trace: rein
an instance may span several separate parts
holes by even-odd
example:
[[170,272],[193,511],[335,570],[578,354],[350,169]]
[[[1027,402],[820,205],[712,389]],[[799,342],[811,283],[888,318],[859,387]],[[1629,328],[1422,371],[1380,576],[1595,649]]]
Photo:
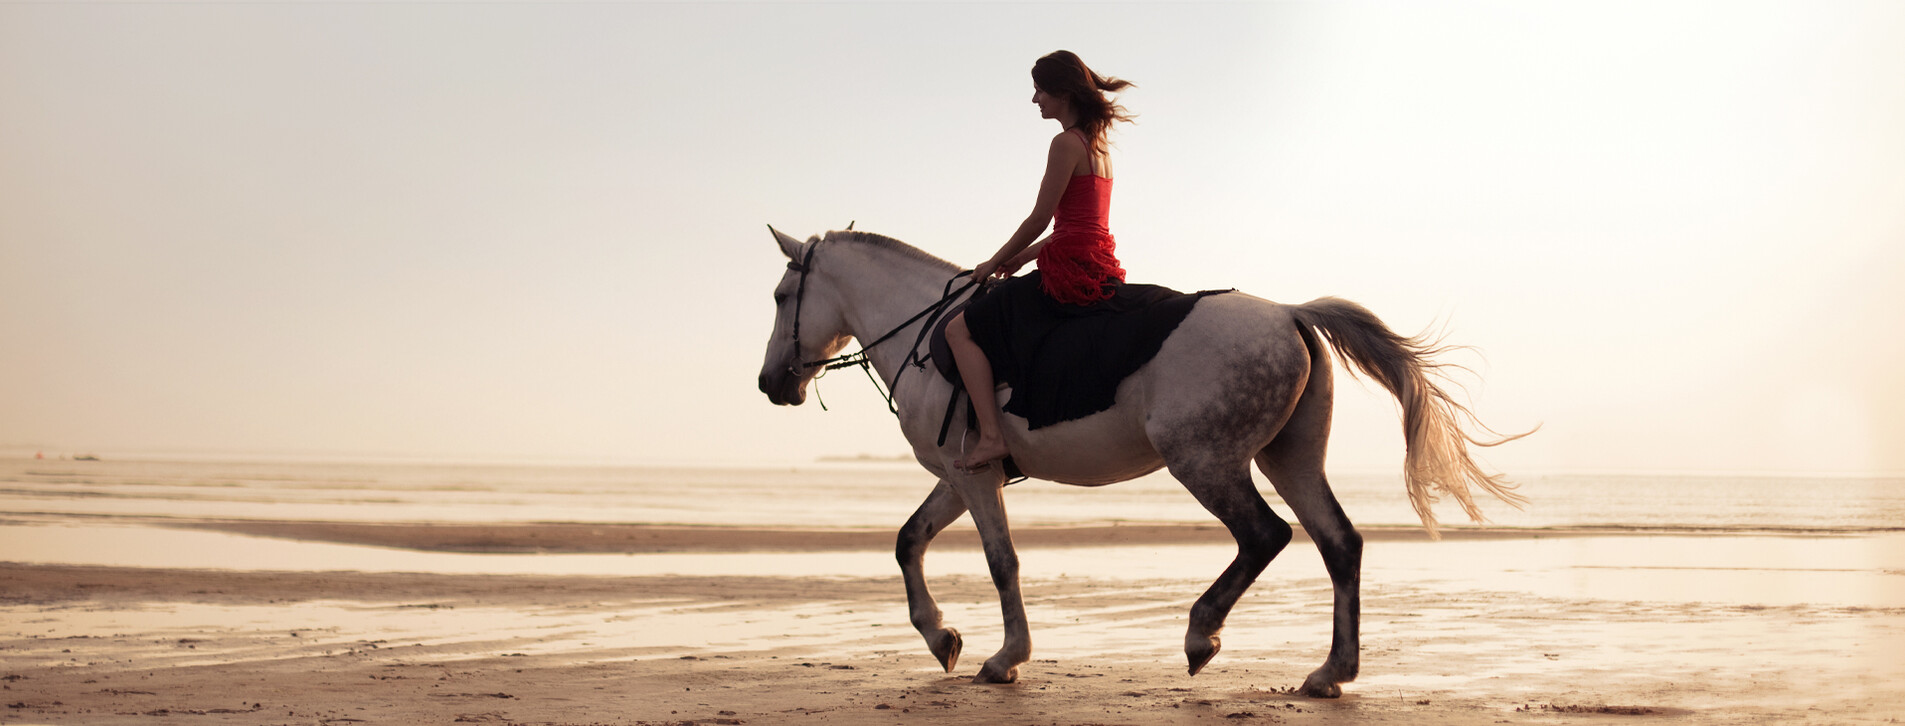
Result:
[[[863,344],[858,351],[837,357],[801,363],[798,367],[790,367],[790,372],[798,375],[804,370],[820,367],[824,368],[817,380],[827,372],[847,367],[860,366],[886,402],[891,413],[898,415],[893,393],[901,377],[909,366],[923,369],[932,355],[919,356],[920,343],[928,337],[940,317],[951,307],[952,301],[976,285],[971,279],[954,291],[953,284],[963,277],[970,277],[973,271],[965,270],[956,274],[946,282],[941,299],[922,310],[871,342]],[[872,372],[869,351],[923,318],[928,319],[916,337],[914,344],[890,383],[883,384]],[[800,352],[800,318],[807,279],[819,243],[809,244],[801,262],[789,261],[787,269],[801,273],[795,297],[796,305],[792,334],[795,354]],[[828,410],[816,386],[815,392],[823,410]]]

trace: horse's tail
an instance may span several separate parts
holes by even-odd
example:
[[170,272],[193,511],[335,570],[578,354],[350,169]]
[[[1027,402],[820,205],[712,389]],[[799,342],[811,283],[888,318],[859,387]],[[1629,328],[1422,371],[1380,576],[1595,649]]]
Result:
[[[1468,445],[1493,446],[1527,436],[1535,431],[1505,436],[1483,425],[1468,408],[1452,398],[1434,379],[1448,380],[1440,369],[1451,364],[1434,361],[1435,357],[1455,349],[1427,336],[1405,337],[1390,330],[1372,312],[1353,302],[1328,296],[1292,308],[1299,325],[1319,329],[1346,366],[1363,371],[1392,393],[1401,405],[1406,448],[1404,481],[1412,504],[1432,538],[1440,538],[1432,505],[1439,499],[1437,491],[1455,498],[1473,522],[1485,521],[1470,492],[1471,483],[1518,509],[1528,502],[1503,475],[1486,473],[1469,454]],[[1497,438],[1480,440],[1463,429],[1461,418]]]

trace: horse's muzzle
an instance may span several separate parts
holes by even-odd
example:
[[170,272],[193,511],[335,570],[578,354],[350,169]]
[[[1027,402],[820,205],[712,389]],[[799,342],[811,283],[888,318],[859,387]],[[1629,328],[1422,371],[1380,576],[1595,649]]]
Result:
[[777,405],[801,405],[805,400],[804,381],[796,372],[790,369],[762,373],[759,377],[760,390],[767,395],[771,402]]

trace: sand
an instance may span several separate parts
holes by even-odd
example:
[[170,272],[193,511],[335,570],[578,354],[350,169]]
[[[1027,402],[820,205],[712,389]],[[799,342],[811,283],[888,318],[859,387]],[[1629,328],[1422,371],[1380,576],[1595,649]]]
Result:
[[[1561,543],[1550,533],[1500,533],[1432,544],[1410,534],[1372,536],[1364,578],[1362,677],[1334,701],[1303,698],[1288,691],[1322,660],[1328,645],[1330,591],[1313,547],[1294,543],[1232,614],[1222,654],[1198,677],[1186,676],[1180,650],[1186,609],[1221,564],[1186,567],[1173,563],[1223,554],[1207,529],[1070,528],[1020,536],[1035,652],[1017,684],[979,687],[967,681],[1001,638],[991,583],[968,566],[927,567],[949,622],[964,631],[968,650],[953,674],[942,672],[909,626],[897,573],[790,575],[747,563],[885,553],[891,533],[808,533],[753,529],[518,525],[506,528],[302,523],[171,522],[167,524],[295,539],[462,551],[692,552],[735,561],[734,574],[517,575],[0,564],[0,724],[844,724],[1879,723],[1905,723],[1905,568],[1837,562],[1861,551],[1893,552],[1898,539],[1777,536],[1666,537],[1582,532]],[[935,554],[971,558],[956,532]],[[632,572],[656,572],[643,564],[667,554],[625,556]],[[1806,567],[1764,562],[1769,553],[1789,553]],[[1625,565],[1628,550],[1655,555]]]

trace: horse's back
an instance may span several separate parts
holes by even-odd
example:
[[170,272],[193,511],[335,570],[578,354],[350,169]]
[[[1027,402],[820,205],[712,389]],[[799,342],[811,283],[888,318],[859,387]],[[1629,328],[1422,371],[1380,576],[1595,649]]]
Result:
[[1290,307],[1238,292],[1205,298],[1172,335],[1145,371],[1147,429],[1156,447],[1167,452],[1174,447],[1194,447],[1233,456],[1249,457],[1268,443],[1290,414],[1310,374],[1312,359]]
[[[1175,356],[1184,358],[1179,363],[1199,358],[1237,360],[1275,354],[1295,340],[1296,322],[1289,306],[1244,293],[1235,291],[1203,298],[1160,348],[1160,357]],[[1169,370],[1174,367],[1168,363],[1162,369]]]

